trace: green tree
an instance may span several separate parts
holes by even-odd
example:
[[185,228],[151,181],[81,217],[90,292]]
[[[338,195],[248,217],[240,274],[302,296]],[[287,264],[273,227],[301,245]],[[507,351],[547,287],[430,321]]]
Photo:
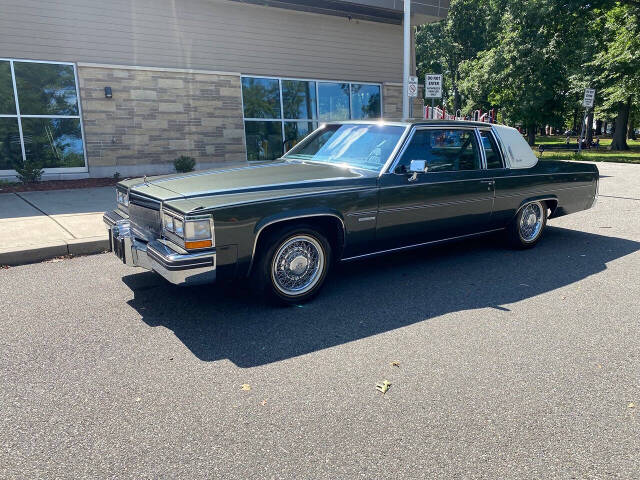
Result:
[[441,22],[425,25],[418,28],[416,40],[416,55],[418,76],[422,79],[426,73],[442,73],[444,78],[443,93],[443,101],[455,110],[461,108],[461,99],[459,85],[461,79],[460,64],[465,60],[474,58],[478,53],[486,48],[492,23],[486,20],[493,18],[490,11],[494,2],[487,0],[452,0],[447,17]]
[[597,53],[590,65],[598,71],[598,81],[602,86],[600,94],[603,100],[603,108],[615,111],[616,116],[614,133],[611,146],[611,150],[625,150],[629,148],[626,141],[630,116],[634,103],[638,101],[640,94],[640,3],[632,1],[616,2],[613,8],[603,12],[604,28],[604,38],[603,49]]

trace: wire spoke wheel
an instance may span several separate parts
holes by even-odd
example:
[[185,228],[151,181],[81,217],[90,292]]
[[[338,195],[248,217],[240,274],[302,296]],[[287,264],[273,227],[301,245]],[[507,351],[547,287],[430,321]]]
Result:
[[271,263],[271,276],[274,286],[283,294],[289,296],[303,295],[313,289],[318,283],[324,270],[325,262],[325,253],[320,243],[310,235],[299,234],[288,239],[276,250]]
[[540,202],[535,202],[529,204],[524,207],[521,214],[518,229],[519,227],[519,234],[524,242],[534,242],[540,234],[544,223],[544,212],[543,207]]

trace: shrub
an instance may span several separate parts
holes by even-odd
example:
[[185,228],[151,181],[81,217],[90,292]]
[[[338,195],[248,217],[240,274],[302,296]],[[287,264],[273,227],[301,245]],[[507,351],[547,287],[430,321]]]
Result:
[[187,156],[180,156],[173,161],[176,172],[180,173],[184,173],[193,171],[196,163],[194,158]]
[[24,184],[31,183],[35,183],[40,181],[41,177],[44,172],[39,163],[28,161],[26,162],[15,166],[15,171],[16,169],[18,179]]

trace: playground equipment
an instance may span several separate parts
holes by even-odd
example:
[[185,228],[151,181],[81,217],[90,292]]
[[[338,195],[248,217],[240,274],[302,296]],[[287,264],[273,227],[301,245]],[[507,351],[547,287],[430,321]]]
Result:
[[469,117],[462,116],[460,108],[453,114],[447,113],[446,108],[438,106],[432,107],[428,106],[424,106],[424,119],[454,120],[458,121],[467,120],[471,120],[479,122],[492,123],[496,123],[496,115],[495,108],[483,113],[480,109],[473,111]]

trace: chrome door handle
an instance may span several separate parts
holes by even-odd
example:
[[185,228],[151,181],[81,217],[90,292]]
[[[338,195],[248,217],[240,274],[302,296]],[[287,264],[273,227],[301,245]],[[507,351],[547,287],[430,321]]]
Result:
[[495,183],[495,181],[493,180],[481,180],[480,183],[482,183],[490,185],[494,185]]

